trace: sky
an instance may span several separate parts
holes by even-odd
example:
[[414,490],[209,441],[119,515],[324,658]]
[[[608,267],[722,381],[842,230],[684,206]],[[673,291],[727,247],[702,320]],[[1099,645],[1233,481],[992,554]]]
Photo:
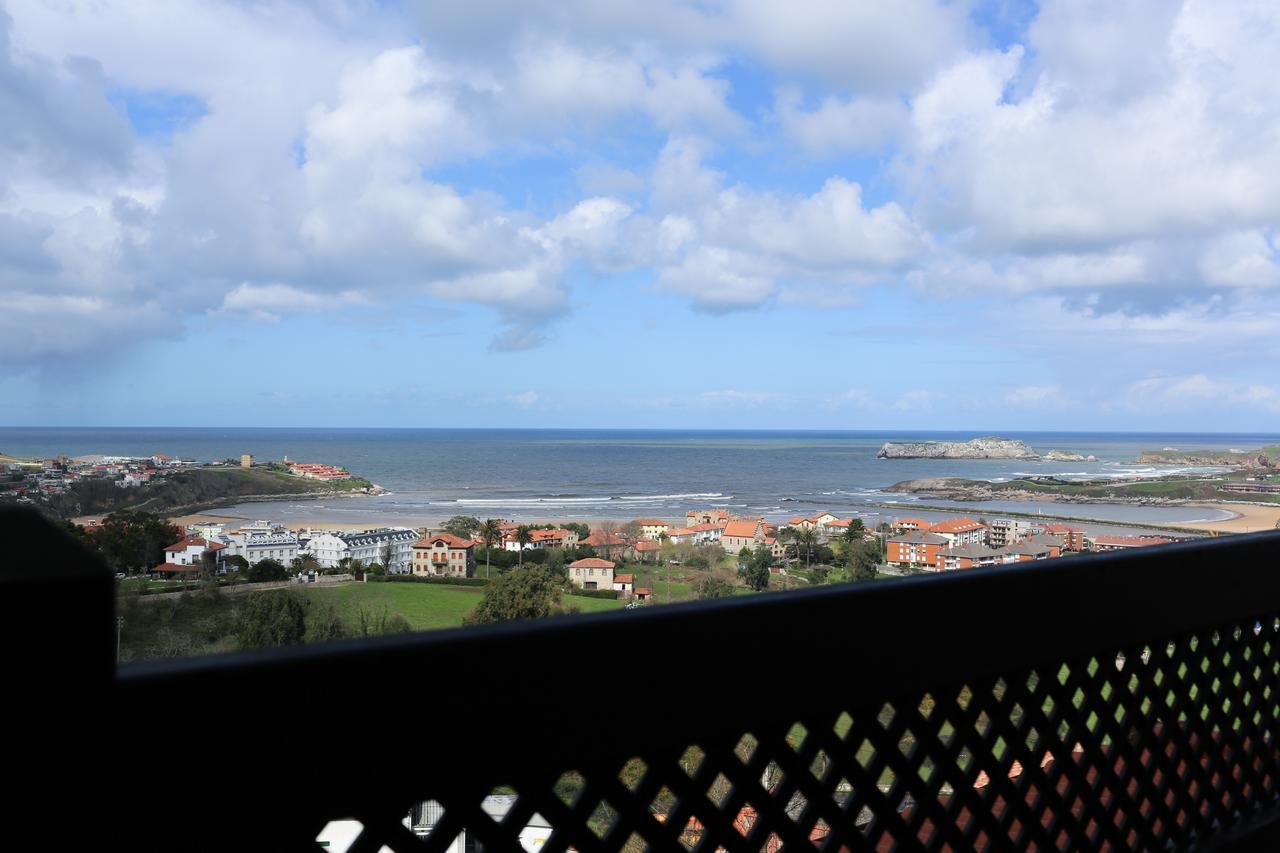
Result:
[[632,3],[579,0],[282,1],[0,0],[0,425],[776,428],[1278,431],[1280,402],[1280,8],[1274,1],[1048,0],[1037,4],[1000,0],[654,0]]

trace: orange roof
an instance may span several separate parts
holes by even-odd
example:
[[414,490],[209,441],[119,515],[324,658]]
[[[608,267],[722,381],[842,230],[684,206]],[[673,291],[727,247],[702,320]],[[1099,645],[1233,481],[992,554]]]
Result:
[[178,542],[163,549],[167,552],[185,550],[189,547],[200,547],[212,551],[221,550],[227,546],[217,543],[212,543],[201,537],[185,537]]
[[647,588],[636,588],[635,591],[636,595],[640,596],[644,596],[651,595],[652,593],[651,589]]
[[151,572],[197,572],[201,571],[201,567],[192,565],[183,565],[166,562],[153,568]]
[[726,524],[723,535],[731,537],[741,537],[750,538],[754,537],[758,528],[760,523],[757,521],[731,521]]
[[967,532],[983,528],[983,526],[972,519],[967,518],[952,519],[944,521],[932,526],[929,532],[940,533],[954,533]]
[[432,536],[426,536],[422,537],[413,543],[412,548],[432,548],[436,542],[443,541],[451,548],[467,548],[472,547],[473,542],[447,533],[442,533]]
[[613,580],[617,583],[621,583],[634,584],[634,574],[616,574]]
[[637,541],[634,547],[637,551],[650,551],[659,550],[661,547],[660,543],[648,540]]
[[906,525],[914,525],[925,528],[929,527],[930,523],[924,519],[914,518],[899,518],[893,524],[893,526],[898,527]]
[[702,524],[694,525],[690,530],[694,532],[704,532],[712,530],[722,529],[726,528],[727,523],[704,523]]
[[635,520],[635,523],[644,526],[670,526],[669,523],[663,520],[655,518],[641,518]]
[[569,564],[567,568],[614,568],[616,564],[610,561],[592,557],[580,559]]
[[695,532],[693,528],[684,527],[686,528],[675,528],[668,531],[669,536],[685,536],[690,535]]

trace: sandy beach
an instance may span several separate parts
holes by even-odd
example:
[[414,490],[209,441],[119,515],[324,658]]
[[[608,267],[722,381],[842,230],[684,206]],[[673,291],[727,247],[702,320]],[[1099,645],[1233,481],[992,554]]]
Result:
[[1194,505],[1217,509],[1223,509],[1236,513],[1236,517],[1227,520],[1207,522],[1186,522],[1180,525],[1190,528],[1227,533],[1241,533],[1275,529],[1280,523],[1280,505],[1271,506],[1237,503],[1208,503]]

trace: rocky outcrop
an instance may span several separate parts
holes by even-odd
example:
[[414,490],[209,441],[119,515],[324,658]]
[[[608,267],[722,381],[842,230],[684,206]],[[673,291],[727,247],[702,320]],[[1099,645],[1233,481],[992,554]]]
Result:
[[1039,455],[1031,447],[1021,440],[1012,440],[995,437],[983,437],[964,442],[937,442],[885,443],[877,454],[877,458],[896,459],[1040,459]]
[[1074,452],[1058,450],[1051,450],[1042,457],[1047,461],[1067,461],[1074,462],[1087,461],[1092,462],[1097,460],[1096,456],[1092,455],[1085,456]]

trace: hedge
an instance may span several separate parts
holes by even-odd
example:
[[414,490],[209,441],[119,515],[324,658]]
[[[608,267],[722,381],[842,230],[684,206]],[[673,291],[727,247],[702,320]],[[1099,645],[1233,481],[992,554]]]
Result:
[[435,584],[442,584],[458,586],[485,586],[489,584],[490,580],[478,577],[425,576],[402,574],[378,575],[370,575],[366,575],[368,582],[422,583]]
[[569,592],[570,595],[593,598],[610,599],[617,599],[619,590],[608,590],[596,589],[598,590],[574,589]]

